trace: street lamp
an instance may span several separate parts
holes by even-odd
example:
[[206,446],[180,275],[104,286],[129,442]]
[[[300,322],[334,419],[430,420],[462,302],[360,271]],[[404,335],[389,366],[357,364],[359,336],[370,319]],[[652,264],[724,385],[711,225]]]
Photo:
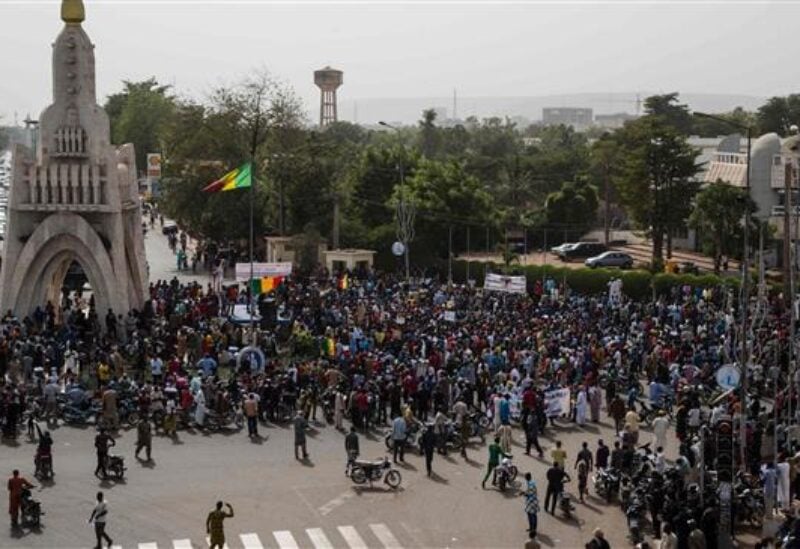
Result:
[[[406,202],[405,191],[404,166],[404,153],[400,158],[398,163],[400,175],[401,192],[396,214],[398,226],[397,230],[397,234],[403,245],[404,252],[405,272],[406,281],[410,280],[410,268],[409,243],[413,237],[413,226],[415,214],[413,206]],[[383,126],[395,131],[399,134],[400,130],[395,126],[384,121],[379,121],[379,125]],[[403,148],[405,152],[404,144]]]
[[[740,451],[742,467],[746,467],[746,452],[747,442],[745,425],[747,414],[747,406],[749,347],[748,327],[749,315],[749,240],[750,210],[748,206],[745,210],[744,233],[742,296],[743,303],[741,319],[741,365],[742,369],[741,380],[741,395],[740,400],[742,411],[742,421],[740,425]],[[745,186],[747,197],[750,198],[751,148],[752,127],[722,117],[695,111],[694,116],[715,120],[746,132],[747,144]]]

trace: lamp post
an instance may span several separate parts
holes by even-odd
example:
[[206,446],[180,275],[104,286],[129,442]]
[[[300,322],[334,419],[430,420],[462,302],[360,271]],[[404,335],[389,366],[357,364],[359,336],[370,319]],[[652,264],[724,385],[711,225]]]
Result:
[[[407,283],[410,279],[410,268],[409,243],[413,236],[413,227],[414,215],[413,208],[407,204],[405,193],[404,162],[404,154],[400,159],[398,165],[399,166],[401,190],[397,213],[398,231],[398,236],[402,242],[404,251],[405,272],[405,276]],[[389,128],[399,134],[400,130],[395,126],[384,121],[379,121],[379,125]],[[408,225],[406,228],[402,225]]]
[[[746,469],[747,463],[746,458],[747,438],[746,425],[747,410],[749,347],[750,343],[748,335],[750,278],[749,273],[749,239],[750,211],[749,207],[745,209],[744,230],[744,238],[742,278],[741,342],[741,370],[740,402],[741,408],[740,437],[740,452],[741,466]],[[694,112],[694,116],[715,120],[746,132],[747,146],[746,161],[745,187],[748,198],[750,197],[751,152],[751,142],[752,130],[751,126],[742,124],[721,117],[699,112]]]

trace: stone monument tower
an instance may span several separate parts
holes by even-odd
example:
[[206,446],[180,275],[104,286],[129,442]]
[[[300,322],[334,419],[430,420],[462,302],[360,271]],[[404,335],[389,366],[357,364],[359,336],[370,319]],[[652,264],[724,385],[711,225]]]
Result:
[[58,308],[64,279],[71,264],[76,261],[86,274],[94,296],[99,317],[103,318],[109,308],[119,315],[144,304],[148,283],[133,145],[129,144],[116,148],[111,144],[109,118],[96,101],[94,47],[81,25],[85,16],[82,0],[62,0],[61,17],[66,24],[53,45],[53,103],[41,113],[36,151],[17,144],[13,150],[12,179],[9,193],[8,220],[0,277],[0,309],[24,316],[50,301]]

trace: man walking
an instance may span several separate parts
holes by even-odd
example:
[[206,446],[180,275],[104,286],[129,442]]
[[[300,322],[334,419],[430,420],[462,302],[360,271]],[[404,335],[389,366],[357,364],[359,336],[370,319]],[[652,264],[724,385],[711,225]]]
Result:
[[[553,466],[548,470],[546,475],[548,482],[545,501],[545,510],[550,512],[552,516],[555,512],[556,505],[563,490],[563,485],[565,480],[569,481],[570,479],[569,475],[565,472],[557,462],[554,462]],[[551,501],[552,497],[552,505],[550,505]]]
[[[501,456],[508,456],[503,451],[500,445],[500,441],[499,437],[495,437],[494,442],[489,447],[489,459],[487,465],[487,470],[484,478],[482,482],[482,488],[485,488],[485,483],[491,474],[492,475],[496,468],[499,464]],[[496,484],[496,480],[493,475],[493,485]]]
[[532,445],[537,451],[540,458],[543,456],[543,451],[538,441],[539,423],[538,419],[535,413],[531,413],[527,415],[525,425],[526,447],[525,455],[530,455]]
[[18,470],[13,470],[12,476],[8,481],[7,486],[9,494],[9,512],[11,519],[11,526],[15,529],[19,527],[19,513],[21,505],[22,494],[24,489],[30,489],[34,487],[31,483],[21,476]]
[[235,515],[232,506],[228,503],[223,504],[228,508],[228,512],[222,511],[223,501],[217,501],[215,510],[209,513],[206,523],[207,534],[209,535],[209,549],[221,549],[225,546],[224,523],[224,518],[231,518]]
[[402,415],[398,415],[393,421],[392,430],[393,452],[393,462],[397,463],[399,453],[400,462],[404,462],[404,450],[407,433],[407,427],[406,422]]
[[293,423],[294,427],[294,448],[295,458],[299,460],[298,449],[302,449],[302,459],[306,461],[309,457],[306,446],[306,430],[308,427],[308,423],[302,411],[298,411]]
[[97,503],[93,510],[91,515],[87,522],[91,524],[93,521],[96,538],[96,544],[95,549],[102,549],[102,541],[105,540],[109,549],[112,545],[112,540],[105,531],[107,522],[108,509],[107,504],[104,500],[104,495],[102,491],[98,491],[96,495]]
[[143,448],[146,453],[146,458],[149,463],[151,460],[152,438],[152,429],[149,417],[145,413],[137,425],[137,439],[135,451],[135,458],[139,460],[139,454]]
[[97,465],[95,471],[95,475],[99,477],[102,473],[102,479],[106,479],[108,476],[106,469],[108,460],[109,448],[115,446],[115,440],[108,434],[104,428],[101,428],[98,434],[95,438],[95,445],[97,457]]
[[250,393],[243,405],[244,413],[247,419],[248,435],[251,438],[258,437],[257,424],[259,401],[258,396],[254,393]]
[[351,464],[357,459],[360,454],[360,447],[358,435],[354,426],[351,426],[349,434],[345,438],[345,447],[347,458],[347,467],[346,471],[349,472]]
[[424,430],[420,441],[420,445],[425,455],[425,460],[427,475],[430,478],[432,474],[432,463],[434,452],[436,445],[436,435],[432,426],[426,426]]

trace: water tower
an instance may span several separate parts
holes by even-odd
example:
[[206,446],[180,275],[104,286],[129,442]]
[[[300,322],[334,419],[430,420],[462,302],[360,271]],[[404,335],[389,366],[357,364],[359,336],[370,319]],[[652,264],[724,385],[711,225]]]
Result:
[[321,90],[320,115],[320,126],[324,127],[337,121],[337,100],[336,96],[337,90],[343,83],[343,72],[327,66],[314,72],[314,82]]

